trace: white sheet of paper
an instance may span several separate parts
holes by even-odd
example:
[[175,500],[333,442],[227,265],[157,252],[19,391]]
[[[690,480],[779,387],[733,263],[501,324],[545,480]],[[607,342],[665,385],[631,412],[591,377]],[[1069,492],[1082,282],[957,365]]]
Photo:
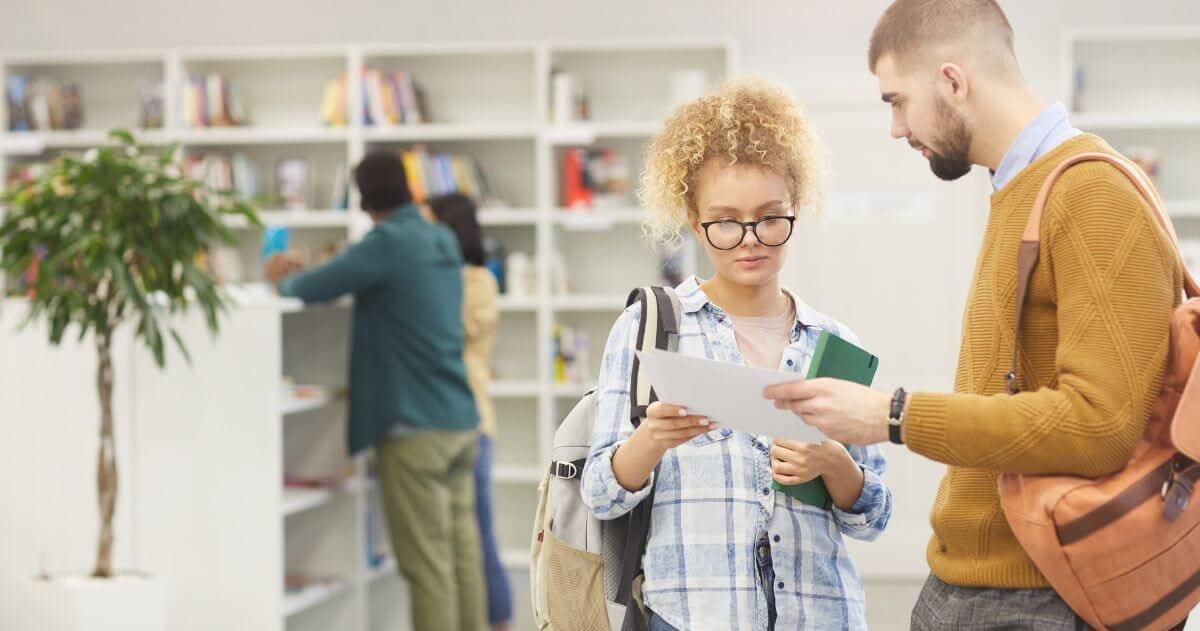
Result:
[[775,409],[773,402],[763,397],[762,392],[767,386],[801,380],[798,374],[743,366],[686,356],[656,349],[636,352],[642,369],[647,371],[658,398],[665,402],[686,407],[690,414],[704,416],[730,429],[757,434],[810,442],[819,442],[827,439],[821,432],[805,423],[791,411]]

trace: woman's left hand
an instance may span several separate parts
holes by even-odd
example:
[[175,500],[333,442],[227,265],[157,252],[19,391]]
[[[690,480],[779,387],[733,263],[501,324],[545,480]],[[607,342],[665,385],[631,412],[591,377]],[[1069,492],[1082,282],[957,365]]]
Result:
[[820,443],[812,443],[775,438],[771,448],[772,478],[781,485],[794,485],[810,481],[820,476],[834,473],[848,467],[857,467],[849,453],[841,443],[834,441],[824,441]]

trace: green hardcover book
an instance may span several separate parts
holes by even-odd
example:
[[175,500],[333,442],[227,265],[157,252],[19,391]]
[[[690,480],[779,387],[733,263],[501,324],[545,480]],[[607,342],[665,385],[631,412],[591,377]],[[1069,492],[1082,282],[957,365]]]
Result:
[[[811,379],[825,377],[834,378],[870,386],[878,367],[878,358],[862,349],[827,331],[821,331],[807,377]],[[785,493],[799,501],[828,510],[832,505],[832,500],[822,479],[819,477],[808,482],[785,486],[773,481],[774,488]]]

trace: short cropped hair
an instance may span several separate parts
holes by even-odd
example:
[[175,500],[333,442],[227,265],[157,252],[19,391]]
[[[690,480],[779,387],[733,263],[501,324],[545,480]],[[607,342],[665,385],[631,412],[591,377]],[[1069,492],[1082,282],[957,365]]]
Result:
[[407,182],[406,173],[401,158],[393,151],[375,150],[364,157],[354,169],[355,182],[361,194],[363,208],[375,212],[390,212],[411,203],[413,198]]
[[871,36],[868,51],[868,68],[873,74],[881,57],[891,55],[898,68],[907,70],[926,62],[946,61],[934,58],[940,53],[965,53],[1002,71],[1017,69],[1013,46],[1013,28],[996,0],[898,0],[887,8],[876,24]]

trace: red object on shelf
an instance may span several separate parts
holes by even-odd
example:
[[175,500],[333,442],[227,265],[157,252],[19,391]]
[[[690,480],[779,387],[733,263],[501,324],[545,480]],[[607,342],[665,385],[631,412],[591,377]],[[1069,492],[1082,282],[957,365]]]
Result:
[[563,159],[563,206],[568,209],[590,209],[592,205],[592,193],[584,184],[584,175],[583,170],[586,157],[584,149],[566,149]]

